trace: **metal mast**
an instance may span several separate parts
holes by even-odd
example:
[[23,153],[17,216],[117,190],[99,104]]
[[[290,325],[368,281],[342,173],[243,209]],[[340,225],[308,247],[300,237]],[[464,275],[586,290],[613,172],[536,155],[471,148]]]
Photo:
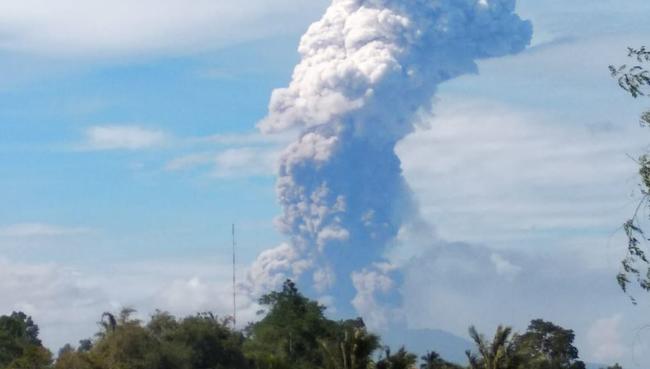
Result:
[[233,222],[232,227],[232,273],[233,271],[232,279],[233,287],[232,285],[233,291],[233,326],[236,327],[237,314],[236,293],[236,256],[235,252],[236,248],[235,227],[235,224]]

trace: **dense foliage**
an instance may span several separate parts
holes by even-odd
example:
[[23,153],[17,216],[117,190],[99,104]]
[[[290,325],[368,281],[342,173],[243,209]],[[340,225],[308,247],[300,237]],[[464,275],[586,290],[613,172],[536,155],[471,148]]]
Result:
[[52,363],[52,356],[50,352],[44,348],[41,342],[38,338],[39,330],[38,326],[33,322],[31,318],[20,312],[15,312],[10,315],[0,317],[0,368],[17,369],[46,368]]
[[[21,313],[0,317],[0,369],[344,369],[462,369],[467,367],[445,360],[432,350],[421,357],[418,365],[418,357],[403,347],[394,352],[387,347],[382,347],[378,336],[368,332],[362,320],[332,321],[325,316],[323,306],[301,294],[292,281],[286,281],[281,290],[264,295],[259,302],[265,308],[258,322],[250,324],[243,332],[233,329],[231,319],[220,319],[209,313],[203,313],[179,319],[165,312],[156,311],[146,323],[134,318],[132,309],[124,309],[117,314],[104,313],[99,323],[100,329],[94,338],[80,341],[77,348],[67,344],[59,351],[56,361],[52,361],[52,354],[43,347],[38,337],[39,330],[29,317]],[[490,341],[472,327],[469,334],[476,344],[476,352],[467,352],[469,369],[585,369],[584,363],[578,360],[578,349],[573,346],[574,332],[542,320],[533,320],[524,334],[514,334],[509,327],[499,327]],[[617,365],[607,369],[623,369]]]

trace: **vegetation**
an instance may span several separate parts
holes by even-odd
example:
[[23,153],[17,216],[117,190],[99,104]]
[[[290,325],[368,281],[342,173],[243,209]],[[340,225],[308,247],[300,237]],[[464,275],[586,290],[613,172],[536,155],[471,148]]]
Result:
[[461,369],[461,366],[447,361],[442,358],[439,354],[434,351],[430,351],[432,352],[428,352],[420,358],[422,362],[419,369]]
[[565,329],[550,322],[538,319],[532,321],[525,333],[515,338],[515,351],[524,356],[518,360],[528,363],[526,368],[533,369],[585,369],[585,364],[578,360],[578,349],[572,345],[576,334],[571,330]]
[[[650,264],[642,243],[648,240],[638,217],[639,212],[642,208],[650,206],[649,198],[650,194],[650,153],[646,153],[638,159],[642,198],[632,217],[625,222],[623,227],[628,239],[627,254],[622,261],[622,270],[617,276],[617,280],[623,291],[627,293],[629,284],[633,282],[646,291],[650,291]],[[628,48],[628,56],[634,60],[633,65],[609,66],[612,76],[617,79],[619,86],[634,98],[645,97],[650,89],[650,71],[645,67],[650,61],[650,51],[643,47],[638,49]],[[650,126],[650,110],[641,114],[640,121],[642,126]],[[632,301],[636,304],[634,298],[630,295]]]
[[[325,308],[301,294],[293,282],[287,280],[280,291],[270,292],[258,301],[265,307],[258,322],[251,324],[242,332],[233,329],[231,319],[220,319],[209,312],[179,319],[165,312],[156,311],[146,323],[133,317],[134,309],[124,309],[117,314],[104,313],[99,323],[99,331],[94,338],[80,341],[77,348],[67,344],[60,350],[55,361],[38,338],[39,328],[22,312],[0,317],[0,369],[304,369],[418,369],[418,357],[403,347],[392,353],[389,347],[382,347],[378,336],[368,332],[362,320],[333,321],[324,316]],[[542,320],[533,320],[524,334],[514,334],[509,327],[499,327],[490,341],[472,327],[469,332],[476,346],[476,352],[467,352],[469,367],[446,361],[432,350],[420,358],[419,369],[585,369],[584,363],[578,360],[578,349],[573,346],[574,332]],[[606,369],[623,369],[617,364]]]
[[572,330],[568,330],[546,321],[539,319],[531,321],[526,332],[520,335],[512,334],[512,330],[508,327],[499,326],[492,340],[488,342],[485,337],[477,332],[474,327],[470,328],[469,333],[478,350],[478,354],[467,352],[470,369],[585,369],[585,364],[578,359],[578,350],[573,344],[575,336]]
[[518,360],[519,356],[515,349],[515,345],[511,335],[512,330],[508,327],[499,326],[497,329],[493,339],[489,341],[472,326],[469,330],[469,335],[477,346],[478,354],[468,351],[467,356],[471,369],[513,369],[518,367]]
[[287,281],[280,292],[272,292],[264,296],[259,300],[260,304],[268,308],[268,311],[262,311],[261,314],[266,314],[262,320],[249,326],[246,330],[248,338],[244,348],[248,355],[262,368],[277,368],[284,367],[279,363],[292,363],[292,368],[301,369],[324,367],[324,359],[320,353],[321,341],[330,341],[336,337],[336,324],[324,317],[324,307],[315,302],[308,299],[299,292],[292,281]]
[[33,322],[31,318],[22,313],[15,312],[10,315],[0,317],[0,368],[17,369],[46,368],[52,363],[52,356],[50,352],[44,348],[41,342],[38,338],[39,330],[38,326]]

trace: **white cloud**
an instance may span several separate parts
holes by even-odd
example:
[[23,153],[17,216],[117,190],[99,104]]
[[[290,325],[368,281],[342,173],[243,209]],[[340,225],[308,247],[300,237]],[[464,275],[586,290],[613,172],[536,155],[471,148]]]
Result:
[[[607,73],[607,64],[622,61],[625,46],[640,38],[609,35],[601,38],[573,39],[541,45],[521,55],[481,63],[481,74],[450,82],[435,105],[435,116],[427,121],[429,129],[421,128],[401,142],[397,148],[408,181],[422,208],[423,218],[435,226],[435,234],[424,227],[401,230],[397,248],[388,255],[398,257],[406,278],[402,290],[406,317],[411,328],[440,328],[463,336],[469,324],[476,324],[482,332],[490,332],[499,324],[513,325],[522,331],[531,319],[542,318],[576,331],[576,342],[584,361],[619,361],[626,367],[637,359],[640,367],[648,367],[647,355],[630,356],[636,350],[635,331],[644,323],[641,310],[634,309],[616,285],[615,276],[625,245],[624,235],[616,231],[633,210],[637,200],[629,195],[638,188],[637,165],[627,155],[635,156],[647,146],[647,132],[636,124],[643,104],[622,94]],[[427,245],[417,239],[445,239],[469,242],[473,245],[435,241]],[[406,263],[399,250],[414,258]],[[627,319],[606,318],[616,313]],[[530,71],[545,71],[533,76]],[[402,245],[406,241],[416,246]]]
[[325,295],[317,299],[318,303],[326,307],[328,313],[331,314],[336,314],[337,310],[335,305],[336,301],[336,300],[333,296],[329,295]]
[[356,289],[356,294],[351,302],[355,309],[363,318],[368,327],[373,330],[379,330],[387,328],[390,323],[395,324],[397,321],[394,310],[383,304],[380,300],[381,296],[387,294],[395,287],[395,283],[391,277],[380,268],[372,269],[368,268],[358,272],[353,272],[351,276],[354,288]]
[[200,153],[190,154],[172,159],[165,165],[165,169],[169,171],[178,171],[187,170],[199,167],[210,166],[211,175],[218,178],[233,178],[263,176],[271,176],[275,174],[280,149],[272,148],[248,147],[239,147],[237,148],[230,148],[219,152],[209,153]]
[[594,358],[600,362],[614,362],[621,359],[629,351],[623,341],[621,331],[621,315],[615,315],[611,317],[600,319],[594,322],[587,333],[587,338]]
[[323,5],[324,1],[313,1],[281,0],[270,2],[258,0],[235,2],[223,0],[142,0],[138,1],[118,0],[61,0],[54,2],[45,2],[37,0],[10,0],[0,2],[0,50],[30,53],[60,57],[97,57],[188,52],[202,49],[219,47],[236,42],[296,31],[306,26],[311,14],[315,14]]
[[9,297],[0,299],[0,314],[5,314],[14,311],[22,311],[33,316],[36,322],[41,328],[41,335],[46,343],[53,345],[52,349],[57,349],[69,340],[73,343],[94,333],[94,323],[107,304],[105,292],[89,281],[84,279],[74,270],[53,264],[30,264],[11,262],[0,258],[0,296]]
[[[164,285],[160,285],[149,303],[159,309],[173,312],[178,315],[192,315],[198,312],[216,312],[224,316],[233,316],[232,286],[225,282],[228,276],[218,282],[197,276],[190,276],[183,278],[178,278],[170,281]],[[237,308],[238,327],[242,328],[249,322],[256,320],[256,313],[259,307],[250,295],[238,291],[236,298]]]
[[84,234],[91,232],[88,228],[76,227],[67,227],[42,223],[21,223],[19,224],[14,224],[0,227],[0,238],[27,238],[50,237],[68,236]]
[[279,154],[278,150],[270,149],[248,148],[237,148],[229,149],[219,153],[215,159],[215,168],[213,174],[217,177],[260,176],[269,176],[275,174]]
[[509,278],[513,278],[523,270],[520,266],[515,265],[497,253],[492,253],[490,257],[491,262],[493,263],[496,270],[499,275],[505,276]]
[[285,146],[295,139],[295,134],[291,133],[285,134],[263,134],[257,131],[252,132],[238,133],[218,134],[196,139],[194,141],[230,146],[263,146],[276,145]]
[[197,154],[190,154],[182,156],[175,158],[170,161],[165,165],[165,169],[169,171],[178,171],[191,169],[200,166],[210,163],[214,161],[214,155],[209,153],[199,153]]
[[[514,278],[495,269],[492,258],[494,251],[486,248],[464,244],[441,244],[431,245],[428,252],[413,259],[403,267],[405,281],[401,289],[403,299],[403,314],[410,328],[442,329],[460,336],[465,336],[469,325],[475,325],[483,332],[492,332],[500,323],[512,326],[518,331],[523,331],[531,320],[541,318],[576,332],[576,346],[580,349],[581,358],[589,362],[607,362],[617,360],[623,364],[631,361],[630,352],[621,348],[635,346],[635,331],[644,321],[643,315],[638,313],[649,307],[646,300],[641,308],[634,307],[616,285],[615,271],[585,268],[584,264],[566,254],[531,256],[517,252],[499,253],[504,258],[522,269]],[[624,327],[620,318],[600,319],[604,316],[611,316],[613,310],[633,318]],[[645,368],[648,363],[647,356],[638,358]]]
[[244,287],[248,290],[250,295],[257,296],[270,290],[277,288],[288,278],[295,280],[311,265],[310,261],[302,258],[299,252],[293,247],[287,243],[283,243],[277,247],[263,251],[252,264],[247,273],[246,283]]
[[[23,263],[0,258],[0,296],[6,296],[11,298],[0,298],[0,315],[16,311],[23,311],[32,316],[41,328],[41,336],[48,347],[55,351],[66,343],[74,344],[80,339],[91,337],[97,330],[96,323],[103,311],[114,311],[126,306],[137,309],[140,317],[145,318],[156,309],[166,310],[176,315],[190,315],[204,311],[210,311],[222,316],[232,315],[232,303],[231,266],[227,264],[151,261],[123,264],[107,264],[88,267],[66,267],[52,263]],[[240,288],[237,295],[239,324],[240,328],[255,320],[259,307],[246,289]],[[242,281],[247,270],[241,268],[238,277]]]
[[161,131],[148,129],[137,126],[127,126],[107,125],[105,126],[98,126],[90,127],[86,132],[86,141],[81,147],[86,150],[133,150],[148,149],[162,146],[168,142],[169,138],[167,134]]
[[325,291],[332,287],[335,283],[336,279],[336,275],[331,267],[327,266],[328,267],[323,267],[316,270],[313,274],[313,282],[315,290],[320,292]]
[[283,146],[291,140],[292,134],[265,135],[255,132],[247,132],[249,133],[221,134],[185,140],[187,144],[195,146],[202,145],[207,145],[220,148],[219,150],[195,152],[174,158],[165,165],[165,169],[169,171],[180,171],[208,167],[211,175],[218,178],[234,178],[260,176],[270,176],[275,175],[279,156]]
[[[415,257],[409,262],[401,261],[406,276],[403,291],[405,312],[410,328],[441,328],[462,336],[470,324],[476,324],[483,331],[492,331],[497,324],[511,324],[521,331],[532,318],[542,318],[575,330],[583,359],[594,361],[619,354],[621,346],[612,340],[591,342],[588,333],[595,321],[616,311],[635,314],[614,281],[624,243],[621,233],[612,235],[636,204],[627,196],[637,187],[636,164],[625,155],[636,152],[646,144],[635,123],[623,119],[615,120],[589,113],[578,119],[517,108],[495,101],[465,99],[462,103],[446,95],[437,104],[436,115],[430,122],[430,129],[421,129],[401,143],[398,148],[407,179],[422,207],[423,218],[436,225],[436,232],[422,226],[402,230],[398,244],[391,257],[402,252]],[[417,239],[440,239],[469,241],[480,247],[434,241],[426,245]],[[627,348],[635,345],[629,327],[621,327],[622,341]]]
[[[442,239],[476,242],[493,246],[534,250],[535,245],[551,247],[559,242],[565,245],[575,238],[596,237],[603,246],[635,205],[628,196],[636,187],[636,164],[625,155],[636,152],[646,143],[635,124],[626,122],[607,125],[607,131],[595,130],[591,116],[586,116],[582,122],[566,121],[559,125],[554,117],[506,106],[494,101],[481,101],[444,99],[438,103],[436,116],[431,120],[430,129],[421,129],[400,143],[397,151],[403,162],[405,174],[421,205],[425,219],[435,225]],[[587,253],[601,257],[590,248]]]
[[610,35],[616,33],[627,33],[635,31],[643,34],[650,30],[644,17],[650,10],[650,4],[644,0],[630,0],[623,3],[615,0],[601,0],[597,2],[586,0],[574,0],[569,2],[560,0],[533,1],[521,0],[518,3],[518,9],[523,16],[530,17],[535,25],[536,39],[544,41],[550,38],[559,36]]

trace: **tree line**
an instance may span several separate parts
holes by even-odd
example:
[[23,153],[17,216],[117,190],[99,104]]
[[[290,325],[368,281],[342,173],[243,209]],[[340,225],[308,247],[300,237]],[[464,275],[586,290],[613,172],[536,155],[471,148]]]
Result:
[[[325,317],[325,307],[303,295],[292,281],[287,280],[280,290],[262,296],[259,301],[264,308],[260,313],[260,321],[250,324],[243,330],[235,330],[229,318],[222,319],[210,313],[203,313],[178,319],[167,312],[156,311],[146,323],[133,317],[134,309],[123,309],[118,314],[104,313],[99,323],[99,330],[93,338],[81,340],[77,346],[67,345],[60,349],[56,357],[40,342],[38,326],[24,313],[16,312],[0,318],[0,368],[5,369],[413,369],[584,369],[585,365],[579,358],[578,350],[573,344],[574,332],[541,319],[533,320],[523,334],[515,334],[511,328],[500,326],[492,338],[488,338],[472,327],[468,331],[476,349],[467,352],[467,365],[449,362],[433,350],[419,357],[402,347],[394,351],[382,345],[380,337],[367,329],[361,318],[336,322]],[[606,369],[623,369],[617,364]]]

